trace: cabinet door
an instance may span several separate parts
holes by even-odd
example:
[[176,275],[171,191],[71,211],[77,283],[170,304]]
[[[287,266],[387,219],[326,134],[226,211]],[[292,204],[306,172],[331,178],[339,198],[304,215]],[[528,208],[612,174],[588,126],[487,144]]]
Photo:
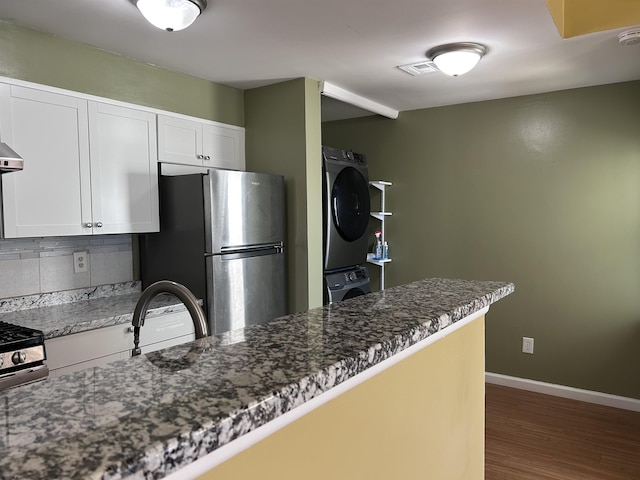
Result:
[[206,124],[202,126],[203,132],[203,165],[212,168],[219,168],[239,170],[244,170],[244,143],[243,132],[239,130],[218,126]]
[[195,330],[194,325],[189,313],[183,309],[182,311],[167,313],[149,318],[145,321],[145,325],[141,328],[140,337],[140,347],[143,354],[152,352],[195,340]]
[[45,340],[45,345],[47,357],[46,363],[51,371],[100,359],[110,361],[119,359],[118,354],[125,353],[133,348],[133,334],[129,330],[129,324],[121,324],[49,339]]
[[92,208],[91,216],[84,220],[93,224],[93,233],[99,234],[159,232],[159,219],[156,124],[155,114],[139,110],[95,102],[89,102],[89,120]]
[[82,219],[90,214],[90,182],[87,109],[87,101],[68,96],[12,85],[0,84],[0,137],[24,158],[24,170],[2,176],[5,237],[10,238],[84,234]]
[[194,121],[162,115],[158,115],[158,161],[163,162],[202,166],[202,125]]
[[[128,358],[134,345],[134,339],[130,324],[121,324],[54,338],[46,340],[45,345],[47,356],[46,363],[52,374],[79,370],[93,366],[102,365],[118,360]],[[184,310],[147,318],[140,332],[140,346],[143,354],[195,340],[195,330],[189,313]]]

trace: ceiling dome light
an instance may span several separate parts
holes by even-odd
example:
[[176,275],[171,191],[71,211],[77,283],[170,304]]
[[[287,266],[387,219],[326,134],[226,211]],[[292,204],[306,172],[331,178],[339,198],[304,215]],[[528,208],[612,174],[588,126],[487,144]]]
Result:
[[191,25],[200,14],[207,7],[207,0],[137,0],[136,5],[145,18],[153,25],[161,29],[168,31],[179,31]]
[[638,27],[633,29],[622,32],[618,34],[619,43],[623,45],[628,46],[638,44],[640,44],[640,27]]
[[426,53],[429,60],[433,61],[440,71],[448,75],[455,76],[465,74],[475,67],[487,50],[485,46],[475,43],[455,43],[438,46],[431,49]]

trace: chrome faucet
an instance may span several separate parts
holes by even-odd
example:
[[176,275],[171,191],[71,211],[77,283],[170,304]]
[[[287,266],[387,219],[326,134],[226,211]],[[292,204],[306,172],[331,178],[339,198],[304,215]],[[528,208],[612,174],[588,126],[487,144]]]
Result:
[[209,330],[206,318],[202,309],[199,305],[197,299],[190,290],[183,285],[176,282],[166,280],[162,280],[152,284],[143,291],[135,307],[132,322],[134,329],[134,347],[132,350],[132,356],[140,355],[141,351],[139,343],[140,328],[143,326],[149,304],[159,293],[169,293],[175,295],[186,307],[194,324],[195,332],[195,338],[197,339],[209,336]]

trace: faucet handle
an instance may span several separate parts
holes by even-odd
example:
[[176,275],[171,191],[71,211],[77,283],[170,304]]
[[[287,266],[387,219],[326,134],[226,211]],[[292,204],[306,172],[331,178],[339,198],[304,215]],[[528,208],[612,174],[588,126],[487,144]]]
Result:
[[131,352],[131,356],[136,356],[141,354],[141,350],[139,346],[139,341],[140,327],[136,325],[133,329],[134,337],[134,347]]

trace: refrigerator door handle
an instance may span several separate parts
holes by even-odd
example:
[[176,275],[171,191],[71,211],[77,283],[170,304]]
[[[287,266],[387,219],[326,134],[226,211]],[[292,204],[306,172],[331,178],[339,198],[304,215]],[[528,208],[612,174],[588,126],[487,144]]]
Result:
[[254,245],[238,246],[222,246],[219,253],[223,255],[233,253],[242,253],[259,252],[265,250],[277,250],[277,253],[281,253],[283,249],[283,242],[277,242],[279,243],[267,244]]
[[223,261],[228,261],[232,260],[245,259],[254,257],[276,255],[281,254],[282,250],[276,247],[272,248],[266,248],[257,250],[253,250],[241,252],[238,251],[229,253],[220,254],[219,257]]
[[268,255],[282,254],[284,252],[284,248],[282,242],[275,244],[246,246],[240,247],[222,247],[220,254],[208,253],[204,256],[217,256],[224,260],[231,260]]

